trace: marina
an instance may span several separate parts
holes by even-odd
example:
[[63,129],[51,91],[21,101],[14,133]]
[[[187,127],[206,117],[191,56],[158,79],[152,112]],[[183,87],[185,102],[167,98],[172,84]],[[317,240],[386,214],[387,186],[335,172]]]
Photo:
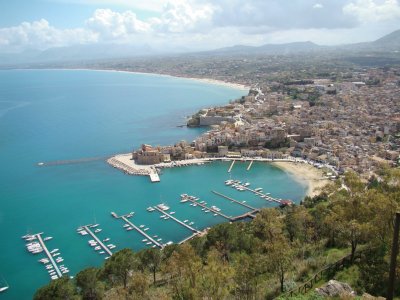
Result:
[[145,232],[146,230],[146,228],[142,230],[131,222],[131,221],[128,220],[127,216],[132,216],[130,215],[126,215],[118,216],[116,213],[112,212],[112,216],[117,219],[122,219],[123,221],[142,235],[156,246],[163,249],[164,245],[160,243]]
[[223,198],[228,200],[233,203],[235,203],[249,209],[253,211],[259,211],[259,209],[253,207],[243,202],[241,202],[232,198],[222,194],[216,191],[213,191],[211,192]]
[[230,221],[231,221],[232,217],[230,216],[228,216],[220,212],[220,210],[217,210],[214,208],[206,206],[205,204],[193,199],[198,199],[194,197],[189,195],[187,195],[183,197],[184,199],[205,209],[206,213],[207,211],[211,212],[210,211],[217,215],[218,215]]
[[92,225],[86,225],[81,227],[86,231],[87,233],[93,237],[93,238],[104,251],[110,256],[112,256],[112,252],[111,251],[96,235],[91,231],[90,226]]

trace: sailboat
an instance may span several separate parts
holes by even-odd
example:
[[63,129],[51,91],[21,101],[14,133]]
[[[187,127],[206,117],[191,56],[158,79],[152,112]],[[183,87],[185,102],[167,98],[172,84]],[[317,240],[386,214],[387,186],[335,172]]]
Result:
[[5,279],[3,277],[3,281],[7,284],[4,286],[0,287],[0,293],[4,292],[9,289],[9,286]]

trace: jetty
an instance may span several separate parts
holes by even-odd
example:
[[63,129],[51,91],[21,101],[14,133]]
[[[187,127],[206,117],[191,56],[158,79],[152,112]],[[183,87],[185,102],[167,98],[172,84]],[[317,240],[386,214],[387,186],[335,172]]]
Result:
[[81,227],[84,228],[96,241],[104,250],[105,251],[110,255],[108,256],[112,256],[112,253],[110,249],[105,245],[103,243],[91,230],[89,226],[91,225],[86,225]]
[[255,160],[251,160],[249,165],[248,166],[246,170],[249,171],[252,166],[252,165],[254,161]]
[[56,272],[58,277],[61,278],[62,276],[62,274],[58,266],[54,260],[52,255],[51,254],[48,250],[41,236],[41,233],[33,235],[34,236],[36,236],[41,246],[46,254],[46,255],[50,261],[53,266],[53,267]]
[[145,232],[128,220],[127,215],[118,216],[115,212],[111,212],[111,214],[114,218],[123,220],[129,225],[146,238],[153,243],[153,244],[162,249],[164,246],[165,245],[161,244]]
[[108,157],[92,157],[76,159],[64,160],[58,160],[54,161],[42,162],[37,163],[38,166],[56,166],[60,165],[77,164],[86,163],[95,161],[104,160],[108,159],[110,156],[106,156]]
[[211,192],[219,196],[232,202],[247,208],[253,211],[259,211],[259,209],[253,207],[243,202],[241,202],[232,198],[222,194],[216,191],[213,191]]
[[236,161],[237,160],[233,160],[228,170],[228,173],[230,173]]
[[201,207],[214,213],[230,221],[231,221],[232,216],[228,216],[222,213],[221,212],[214,209],[205,205],[205,204],[198,202],[195,200],[191,199],[191,197],[187,197],[186,199],[191,202]]
[[161,213],[167,216],[179,224],[185,227],[193,232],[197,235],[200,231],[181,221],[170,214],[164,211],[156,206],[152,207]]
[[160,178],[157,172],[155,170],[153,173],[152,171],[149,175],[151,182],[160,182]]

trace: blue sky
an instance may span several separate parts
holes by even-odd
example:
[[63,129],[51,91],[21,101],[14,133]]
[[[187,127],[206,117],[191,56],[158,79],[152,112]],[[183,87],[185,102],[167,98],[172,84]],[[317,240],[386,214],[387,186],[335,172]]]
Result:
[[282,43],[298,41],[310,41],[326,45],[371,41],[400,28],[400,0],[14,0],[10,1],[2,0],[0,4],[0,53],[7,53],[86,44],[101,45],[106,43],[136,46],[148,45],[153,48],[164,49],[176,49],[203,50],[240,44],[255,45],[270,43]]

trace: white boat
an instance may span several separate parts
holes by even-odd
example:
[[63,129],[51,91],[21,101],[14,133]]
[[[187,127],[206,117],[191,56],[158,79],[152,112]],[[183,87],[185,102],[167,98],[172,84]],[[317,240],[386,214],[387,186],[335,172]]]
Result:
[[142,242],[147,242],[149,240],[147,239],[143,239]]
[[215,206],[211,206],[212,209],[217,212],[221,211],[221,209]]
[[117,246],[114,245],[112,245],[107,248],[112,249],[113,249]]
[[134,229],[133,227],[129,227],[125,229],[128,231],[130,231]]
[[106,242],[110,240],[110,238],[105,238],[107,239],[103,239],[103,242]]
[[153,207],[149,207],[148,206],[147,211],[151,212],[155,210]]
[[167,215],[161,215],[160,218],[164,219],[166,216]]
[[211,211],[209,210],[205,210],[205,213],[209,213]]
[[147,245],[151,245],[153,243],[150,241],[145,244]]
[[157,241],[161,241],[162,239],[163,238],[158,238]]
[[92,228],[93,228],[97,227],[101,224],[95,224],[93,225],[89,226]]
[[55,280],[59,278],[57,277],[59,276],[55,275],[50,277],[52,278],[50,279]]
[[105,252],[104,251],[100,251],[99,254],[104,254]]
[[218,216],[219,215],[215,213],[214,216]]
[[144,228],[143,231],[145,231],[149,230],[149,228]]
[[125,228],[131,226],[128,224],[124,224],[123,227]]
[[251,183],[247,182],[245,183],[244,184],[245,188],[246,187],[250,185],[250,184]]
[[59,263],[64,261],[64,259],[60,257],[59,259],[56,259],[56,262]]
[[184,219],[184,223],[187,223],[188,222],[187,218],[185,221]]
[[102,231],[102,229],[97,229],[93,232],[98,233]]
[[176,213],[173,211],[174,212],[170,212],[170,215],[172,215]]
[[101,247],[99,246],[97,246],[94,248],[96,251],[101,249]]
[[142,228],[146,226],[145,225],[141,225],[138,227]]
[[46,237],[42,240],[44,241],[47,241],[53,239],[53,237],[49,236],[50,237]]
[[185,198],[186,199],[183,199],[179,202],[184,203],[189,201],[189,200]]
[[194,223],[195,222],[190,222],[189,225],[193,225]]
[[52,254],[53,257],[59,256],[61,254],[57,252],[57,253]]
[[165,211],[169,210],[171,208],[163,203],[160,204],[158,204],[157,207],[162,210]]
[[171,217],[166,216],[164,219],[166,220],[170,218]]
[[0,288],[0,293],[3,292],[4,292],[9,289],[9,285],[8,284],[5,280],[4,277],[3,279],[6,284],[5,286],[1,287]]
[[79,234],[84,235],[88,235],[88,232],[84,230],[79,232],[81,233]]
[[50,252],[51,254],[56,252],[60,250],[57,248],[56,248],[51,251]]

